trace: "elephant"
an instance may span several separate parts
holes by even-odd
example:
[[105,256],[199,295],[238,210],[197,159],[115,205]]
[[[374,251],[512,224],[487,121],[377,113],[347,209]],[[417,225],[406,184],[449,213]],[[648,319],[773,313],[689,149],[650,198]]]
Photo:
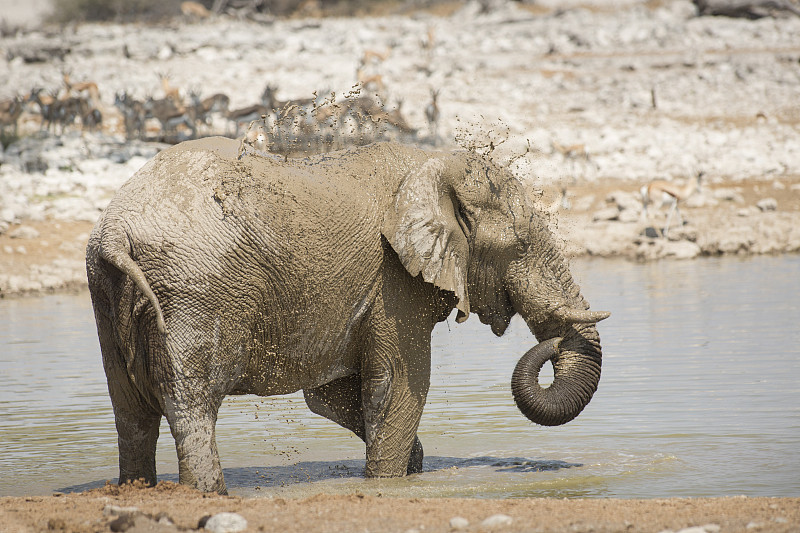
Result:
[[[576,417],[590,401],[600,379],[601,347],[596,324],[610,313],[590,310],[532,193],[506,169],[474,151],[432,151],[396,143],[380,143],[297,159],[241,152],[236,140],[214,137],[180,143],[159,153],[122,185],[94,225],[86,250],[87,276],[118,437],[120,483],[139,479],[156,484],[155,451],[161,417],[166,417],[177,448],[180,482],[206,492],[227,493],[214,433],[222,398],[234,394],[279,395],[302,391],[308,408],[353,432],[366,443],[365,477],[397,477],[422,471],[423,449],[417,431],[430,383],[432,329],[455,311],[458,324],[474,313],[500,337],[518,312],[540,342],[520,359],[511,381],[513,396],[522,413],[536,424],[560,425]],[[538,386],[538,371],[548,359],[554,363],[554,380],[549,387]]]

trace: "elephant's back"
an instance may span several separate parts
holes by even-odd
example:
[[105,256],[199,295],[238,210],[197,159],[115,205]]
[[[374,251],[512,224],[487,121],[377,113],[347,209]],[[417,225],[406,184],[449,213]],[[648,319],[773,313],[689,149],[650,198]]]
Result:
[[231,174],[230,169],[235,165],[235,158],[231,159],[217,151],[198,146],[187,142],[174,146],[159,153],[131,177],[119,190],[112,201],[125,203],[138,202],[142,205],[167,204],[175,204],[178,209],[190,210],[200,197],[207,196],[213,192],[215,182],[219,180],[219,176]]

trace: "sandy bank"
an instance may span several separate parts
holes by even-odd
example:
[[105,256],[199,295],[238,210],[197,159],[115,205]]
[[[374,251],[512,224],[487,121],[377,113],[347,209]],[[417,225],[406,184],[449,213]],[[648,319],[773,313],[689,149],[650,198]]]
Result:
[[[247,531],[318,532],[422,532],[479,531],[517,532],[641,532],[684,531],[688,533],[741,532],[791,532],[800,529],[800,498],[749,498],[745,497],[641,500],[573,499],[568,500],[540,499],[493,500],[475,499],[419,499],[385,498],[357,494],[346,496],[319,495],[303,500],[273,498],[247,499],[204,495],[182,486],[163,482],[158,487],[148,489],[120,488],[111,486],[82,493],[42,497],[0,498],[0,526],[5,531],[66,531],[75,532],[126,531],[164,531],[195,530],[203,519],[222,512],[236,513],[247,521]],[[131,520],[117,520],[126,514],[132,514]]]

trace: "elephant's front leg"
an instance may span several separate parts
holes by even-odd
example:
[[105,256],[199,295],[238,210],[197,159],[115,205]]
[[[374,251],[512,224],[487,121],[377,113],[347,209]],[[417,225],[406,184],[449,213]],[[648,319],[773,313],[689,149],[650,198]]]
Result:
[[386,477],[399,476],[422,471],[423,446],[416,437],[417,430],[425,403],[430,381],[430,337],[416,327],[404,327],[399,324],[393,324],[391,334],[375,339],[362,364],[362,402],[364,413],[366,452],[366,477]]
[[[350,430],[366,442],[364,412],[362,398],[362,382],[360,373],[338,379],[315,389],[309,389],[304,391],[306,402],[311,411],[323,416]],[[407,474],[418,473],[422,471],[423,449],[420,440],[415,436],[407,468]]]

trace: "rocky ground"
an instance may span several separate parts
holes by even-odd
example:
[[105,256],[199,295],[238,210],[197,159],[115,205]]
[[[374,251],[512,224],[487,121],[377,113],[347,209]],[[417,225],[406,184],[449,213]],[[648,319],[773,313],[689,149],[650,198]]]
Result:
[[[98,132],[81,132],[76,124],[59,135],[41,133],[36,105],[28,105],[20,120],[21,140],[5,148],[0,166],[0,295],[7,296],[83,286],[82,249],[92,222],[119,185],[164,145],[152,142],[126,141],[114,97],[123,90],[140,99],[164,96],[158,73],[165,74],[185,98],[191,90],[203,96],[221,92],[229,96],[232,110],[257,102],[266,84],[273,85],[283,100],[333,92],[340,98],[355,85],[360,62],[363,76],[381,76],[367,92],[379,94],[388,109],[398,110],[416,131],[403,140],[441,147],[495,146],[492,156],[507,164],[539,190],[570,255],[622,256],[637,260],[724,254],[784,253],[800,251],[800,16],[751,20],[695,16],[694,6],[684,0],[606,4],[600,0],[587,5],[497,2],[484,14],[477,3],[453,3],[435,11],[359,19],[332,18],[248,21],[227,16],[148,27],[96,24],[33,28],[7,35],[0,40],[0,99],[29,93],[35,86],[50,92],[63,91],[62,73],[69,72],[72,80],[92,80],[99,88],[104,127]],[[660,236],[669,209],[655,204],[644,214],[639,188],[656,178],[679,183],[693,180],[698,173],[704,174],[701,189],[681,204],[666,238]],[[439,121],[434,132],[424,115],[433,90],[438,90]],[[219,117],[200,134],[230,133],[232,125]],[[152,138],[158,124],[149,123],[148,132]]]
[[182,486],[163,482],[156,487],[148,489],[110,486],[78,494],[20,498],[0,498],[0,528],[9,532],[42,531],[89,532],[116,531],[165,533],[201,529],[222,533],[239,531],[316,532],[509,532],[596,533],[643,532],[718,533],[787,532],[797,531],[800,524],[800,498],[720,498],[635,500],[583,499],[521,499],[505,500],[384,498],[357,494],[347,496],[319,495],[303,500],[274,498],[250,499],[204,495]]
[[[0,99],[28,94],[33,87],[62,91],[62,72],[69,71],[73,80],[93,80],[101,91],[102,131],[85,133],[72,126],[59,135],[41,133],[36,106],[27,106],[19,125],[20,140],[5,147],[0,160],[0,297],[86,288],[82,253],[93,223],[118,186],[165,145],[148,141],[126,141],[113,97],[122,90],[137,97],[163,96],[157,73],[168,73],[171,84],[184,92],[227,93],[233,109],[255,103],[267,83],[277,87],[280,99],[303,98],[315,91],[347,93],[357,81],[356,68],[363,59],[369,74],[382,76],[379,91],[388,107],[399,109],[416,132],[405,140],[436,147],[479,146],[537,188],[569,255],[617,256],[645,260],[727,254],[797,253],[800,247],[800,17],[747,20],[695,16],[694,6],[684,0],[605,3],[601,0],[586,5],[573,2],[522,4],[498,2],[485,14],[476,3],[457,3],[439,11],[360,19],[239,20],[228,16],[149,27],[98,24],[40,27],[7,34],[0,39]],[[156,489],[107,489],[52,497],[0,498],[0,531],[166,531],[196,529],[205,516],[231,511],[247,521],[249,531],[684,531],[688,533],[742,531],[799,531],[800,499],[737,498],[674,500],[411,500],[354,496],[319,496],[305,500],[211,498],[167,484]],[[701,188],[682,203],[666,238],[660,235],[669,209],[653,203],[645,214],[639,190],[655,178],[683,184],[702,172]],[[438,90],[439,121],[434,132],[425,118],[432,90]],[[202,133],[227,133],[230,126],[219,118]]]

